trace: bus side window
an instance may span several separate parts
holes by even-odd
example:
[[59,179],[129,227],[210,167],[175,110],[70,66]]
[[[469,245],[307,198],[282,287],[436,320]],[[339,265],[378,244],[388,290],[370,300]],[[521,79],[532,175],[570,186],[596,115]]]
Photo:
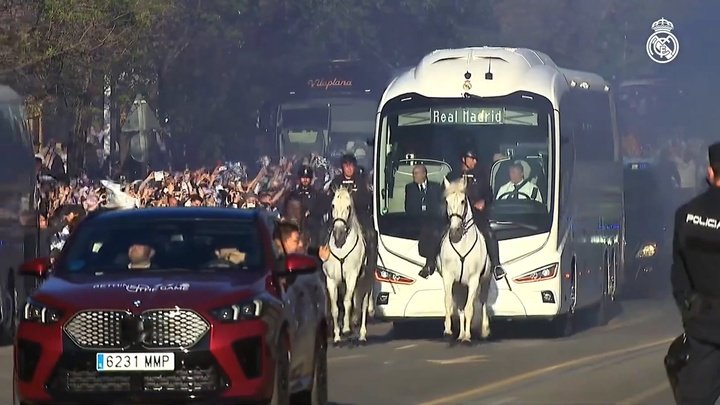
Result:
[[574,139],[578,130],[578,122],[576,118],[577,114],[573,98],[571,94],[567,94],[561,99],[560,108],[560,171],[561,175],[559,185],[560,200],[562,209],[565,201],[567,201],[567,192],[571,189],[570,185],[575,161],[575,143]]
[[608,93],[594,92],[584,92],[580,90],[571,92],[571,96],[576,95],[577,116],[580,122],[580,130],[575,135],[582,137],[582,141],[577,143],[577,159],[585,162],[610,162],[615,161],[615,134],[613,130],[613,117],[611,113],[610,100]]

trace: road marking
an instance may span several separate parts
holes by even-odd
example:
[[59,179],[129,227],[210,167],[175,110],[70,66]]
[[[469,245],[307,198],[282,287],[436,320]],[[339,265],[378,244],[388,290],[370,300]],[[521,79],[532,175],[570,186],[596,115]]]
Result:
[[416,344],[409,344],[407,345],[395,348],[395,350],[404,350],[419,346]]
[[466,356],[458,358],[451,359],[435,360],[428,360],[426,361],[434,364],[445,365],[463,364],[489,361],[488,356],[486,355],[469,355],[471,356]]
[[354,359],[366,357],[366,355],[358,354],[353,355],[341,356],[327,358],[329,362],[337,361]]
[[665,391],[669,391],[670,387],[668,382],[663,382],[663,383],[651,388],[650,388],[635,395],[619,402],[619,405],[633,405],[645,403],[650,399]]
[[518,398],[512,397],[511,398],[507,398],[496,401],[489,404],[490,405],[502,405],[514,402]]
[[443,397],[420,404],[423,405],[436,405],[450,403],[456,403],[505,387],[538,377],[549,372],[560,370],[607,358],[607,357],[627,354],[668,344],[674,340],[676,336],[645,344],[587,356],[568,361],[521,374],[502,380],[455,394]]
[[614,324],[610,324],[600,329],[600,330],[605,331],[610,331],[615,330],[629,326],[633,326],[639,324],[655,319],[660,318],[663,314],[657,314],[655,315],[647,316],[632,320],[622,322],[618,322]]

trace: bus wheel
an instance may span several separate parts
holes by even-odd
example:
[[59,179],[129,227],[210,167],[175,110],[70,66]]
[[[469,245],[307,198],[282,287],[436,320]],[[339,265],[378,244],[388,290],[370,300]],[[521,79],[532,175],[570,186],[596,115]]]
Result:
[[551,320],[548,330],[550,337],[555,338],[571,336],[574,332],[575,320],[575,312],[577,299],[576,294],[576,259],[573,257],[571,264],[571,269],[569,283],[569,296],[570,304],[567,312],[557,316]]
[[603,326],[607,324],[609,319],[608,316],[608,309],[611,298],[611,284],[612,280],[611,276],[612,268],[611,261],[609,252],[606,250],[604,254],[604,271],[602,283],[602,293],[594,315],[593,324],[597,326]]

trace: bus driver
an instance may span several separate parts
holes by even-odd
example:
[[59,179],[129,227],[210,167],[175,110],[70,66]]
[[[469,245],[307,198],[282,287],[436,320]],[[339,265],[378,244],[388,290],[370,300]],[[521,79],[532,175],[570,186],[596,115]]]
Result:
[[509,167],[509,175],[510,181],[500,187],[496,195],[496,200],[507,199],[531,199],[541,203],[543,202],[538,187],[527,179],[525,179],[524,172],[524,167],[520,161],[516,161]]

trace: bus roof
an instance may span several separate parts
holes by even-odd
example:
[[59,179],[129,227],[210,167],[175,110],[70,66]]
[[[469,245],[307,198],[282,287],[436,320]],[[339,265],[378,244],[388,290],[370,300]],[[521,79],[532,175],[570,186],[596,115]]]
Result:
[[23,100],[21,96],[11,88],[8,86],[0,84],[0,103],[18,102],[22,104]]
[[[427,97],[450,98],[460,98],[465,92],[484,97],[493,97],[506,95],[523,90],[545,96],[557,106],[562,94],[574,86],[593,91],[608,91],[609,87],[607,81],[597,74],[562,68],[558,67],[549,56],[541,52],[525,48],[481,47],[436,50],[428,54],[415,66],[398,75],[388,87],[381,101],[381,105],[391,99],[405,94],[416,93]],[[492,73],[492,80],[486,79],[486,73]],[[469,80],[465,78],[466,73],[472,74]]]

